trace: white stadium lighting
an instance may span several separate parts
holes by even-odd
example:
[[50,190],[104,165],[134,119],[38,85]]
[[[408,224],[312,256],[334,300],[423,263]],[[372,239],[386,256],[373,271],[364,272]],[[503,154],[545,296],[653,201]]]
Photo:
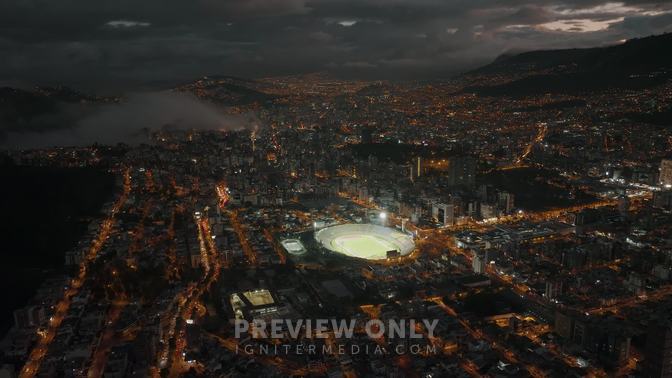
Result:
[[315,233],[316,240],[325,248],[333,252],[351,257],[369,260],[384,260],[391,256],[392,251],[395,256],[404,256],[410,254],[415,247],[413,237],[405,233],[400,232],[396,229],[373,224],[343,224],[325,228]]

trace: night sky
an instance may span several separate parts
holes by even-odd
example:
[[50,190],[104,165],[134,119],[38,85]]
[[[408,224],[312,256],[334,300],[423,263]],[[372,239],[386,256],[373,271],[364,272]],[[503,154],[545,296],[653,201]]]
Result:
[[447,77],[490,61],[502,53],[538,49],[608,45],[630,38],[672,31],[672,3],[633,0],[624,2],[583,1],[455,0],[334,0],[317,1],[297,0],[129,0],[101,1],[79,0],[0,0],[0,86],[24,86],[61,84],[97,91],[146,88],[177,83],[210,74],[256,77],[314,72],[328,72],[341,77],[388,79],[423,79]]

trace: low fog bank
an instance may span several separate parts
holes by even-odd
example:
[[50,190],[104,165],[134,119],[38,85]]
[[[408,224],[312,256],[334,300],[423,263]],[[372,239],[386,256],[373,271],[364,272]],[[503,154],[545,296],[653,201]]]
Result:
[[4,138],[0,138],[0,145],[6,149],[16,149],[39,148],[57,146],[84,146],[94,144],[113,145],[119,143],[136,144],[149,142],[149,134],[154,131],[163,130],[234,130],[253,126],[258,123],[256,117],[251,114],[236,115],[226,114],[223,109],[202,101],[190,94],[170,92],[134,93],[118,104],[95,105],[91,108],[80,108],[84,105],[74,104],[64,105],[57,113],[35,119],[26,127],[22,127],[23,131],[18,131],[10,125],[4,125]]

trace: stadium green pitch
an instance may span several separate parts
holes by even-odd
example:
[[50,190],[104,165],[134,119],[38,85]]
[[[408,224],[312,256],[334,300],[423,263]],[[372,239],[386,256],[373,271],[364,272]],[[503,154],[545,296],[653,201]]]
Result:
[[405,255],[411,252],[415,246],[412,237],[404,233],[391,228],[368,224],[344,224],[323,229],[317,232],[315,236],[317,241],[323,246],[330,250],[347,256],[371,260],[378,260],[387,259],[389,251],[395,251],[400,255]]

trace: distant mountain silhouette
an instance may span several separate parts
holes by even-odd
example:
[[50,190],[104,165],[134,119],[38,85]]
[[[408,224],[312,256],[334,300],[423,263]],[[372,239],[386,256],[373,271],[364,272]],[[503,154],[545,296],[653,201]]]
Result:
[[[631,40],[619,45],[594,48],[533,51],[510,56],[501,56],[490,64],[470,72],[465,76],[478,78],[482,83],[465,88],[465,91],[488,96],[521,96],[548,93],[568,93],[587,92],[612,88],[626,88],[637,89],[649,87],[662,83],[672,76],[672,33]],[[506,83],[489,86],[485,83],[488,77],[510,75],[516,79]]]

